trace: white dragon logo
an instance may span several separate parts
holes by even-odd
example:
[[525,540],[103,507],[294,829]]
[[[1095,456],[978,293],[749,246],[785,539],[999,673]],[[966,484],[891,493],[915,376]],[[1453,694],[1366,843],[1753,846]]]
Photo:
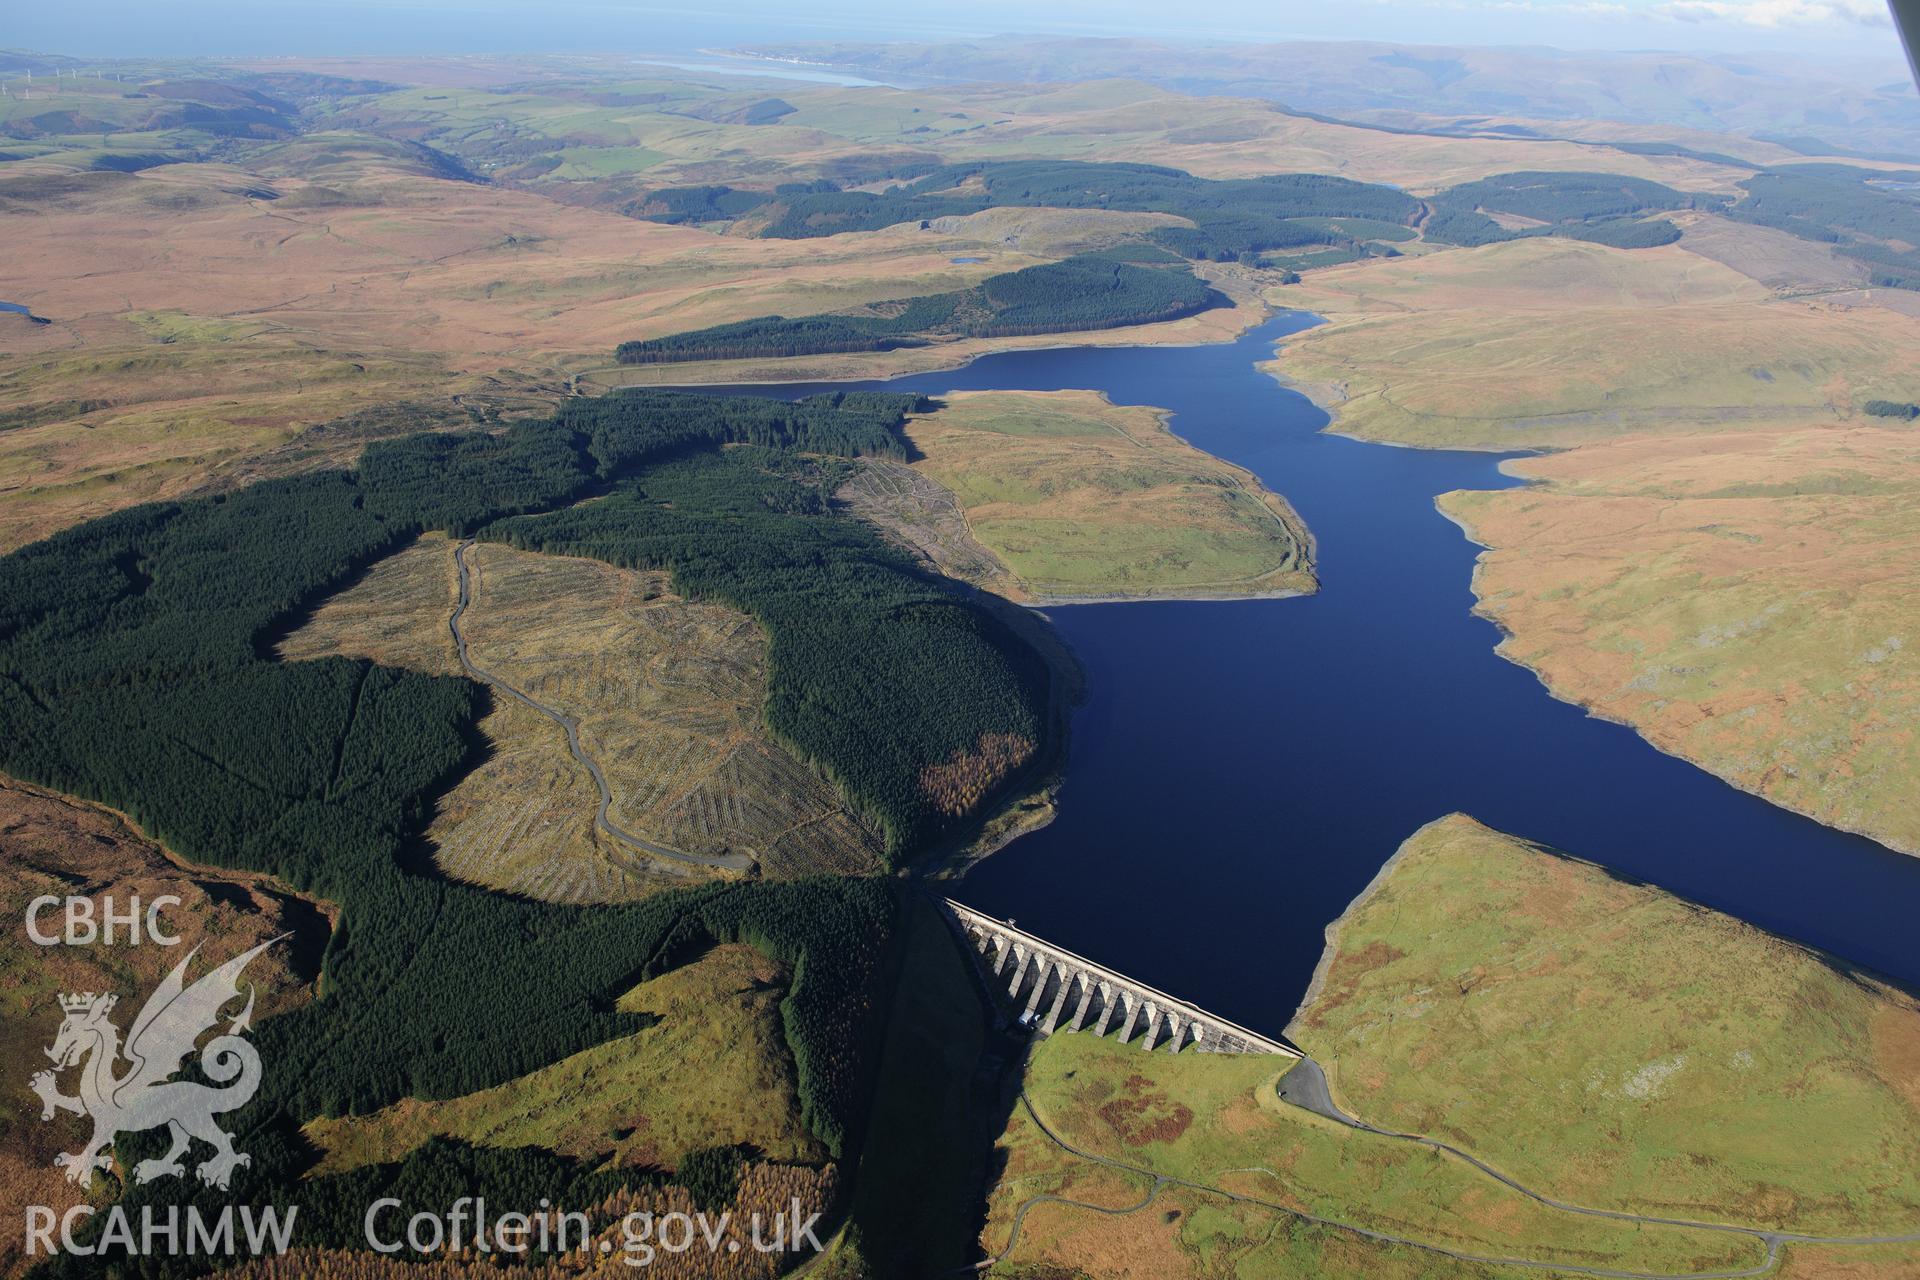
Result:
[[[82,1188],[90,1184],[94,1171],[111,1166],[109,1148],[118,1134],[167,1126],[172,1142],[164,1157],[139,1161],[133,1172],[136,1183],[185,1173],[180,1159],[195,1137],[214,1148],[214,1154],[194,1169],[201,1181],[225,1190],[235,1168],[249,1164],[251,1157],[234,1149],[231,1137],[215,1123],[214,1116],[238,1109],[252,1098],[261,1080],[261,1057],[244,1038],[254,1006],[254,990],[249,986],[246,1007],[200,1050],[200,1068],[219,1088],[193,1081],[168,1081],[194,1049],[202,1034],[219,1022],[221,1009],[240,996],[237,978],[252,959],[281,938],[274,938],[236,957],[187,986],[184,974],[198,947],[176,966],[134,1018],[123,1049],[119,1031],[108,1018],[118,999],[112,994],[61,995],[65,1017],[53,1045],[46,1051],[56,1068],[35,1073],[29,1085],[43,1102],[42,1121],[62,1110],[92,1117],[93,1134],[79,1153],[57,1155],[53,1163]],[[77,1097],[60,1094],[55,1072],[81,1066]],[[124,1073],[115,1074],[122,1057],[129,1064]]]

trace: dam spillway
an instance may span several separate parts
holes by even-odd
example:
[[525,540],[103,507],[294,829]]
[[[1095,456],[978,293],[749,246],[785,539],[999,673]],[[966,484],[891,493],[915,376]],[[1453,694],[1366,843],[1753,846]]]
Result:
[[1121,1043],[1136,1040],[1143,1051],[1156,1050],[1278,1055],[1298,1060],[1300,1051],[1035,937],[1013,925],[949,899],[940,902],[951,924],[967,944],[988,989],[1018,1023],[1046,1036],[1058,1031],[1114,1034]]

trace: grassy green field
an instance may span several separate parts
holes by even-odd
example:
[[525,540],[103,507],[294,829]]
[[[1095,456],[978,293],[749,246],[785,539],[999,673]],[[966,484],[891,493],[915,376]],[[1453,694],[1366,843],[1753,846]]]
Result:
[[[1158,1201],[1135,1214],[1159,1239],[1154,1275],[1215,1275],[1210,1259],[1232,1254],[1235,1275],[1282,1274],[1295,1261],[1302,1213],[1482,1256],[1536,1258],[1582,1265],[1676,1272],[1757,1265],[1763,1254],[1760,1244],[1681,1228],[1648,1228],[1554,1211],[1439,1153],[1333,1123],[1280,1102],[1274,1088],[1291,1061],[1262,1056],[1153,1053],[1094,1036],[1065,1034],[1038,1042],[1029,1063],[1024,1089],[1031,1109],[1017,1112],[1003,1138],[1007,1166],[994,1190],[983,1243],[991,1255],[1004,1247],[1015,1209],[1036,1195],[1056,1195],[1113,1206],[1137,1202],[1150,1184],[1143,1176],[1089,1163],[1055,1145],[1034,1122],[1034,1114],[1071,1146],[1140,1170],[1238,1194],[1243,1202],[1189,1190],[1191,1209],[1170,1218]],[[1099,1241],[1109,1221],[1086,1211],[1054,1207],[1040,1226],[1030,1212],[1011,1262],[1077,1265],[1094,1275],[1126,1274]],[[1380,1246],[1349,1236],[1367,1254]]]
[[1325,1067],[1337,1098],[1349,1112],[1380,1126],[1433,1136],[1459,1145],[1547,1195],[1599,1207],[1835,1235],[1920,1231],[1920,1000],[1798,945],[1455,815],[1422,829],[1335,927],[1318,988],[1288,1031]]
[[556,176],[567,178],[595,178],[645,170],[665,159],[665,154],[642,146],[597,148],[567,147],[555,153],[562,163],[554,170]]
[[[1605,1210],[1833,1236],[1914,1233],[1920,1219],[1920,1000],[1779,938],[1454,815],[1418,832],[1335,927],[1314,991],[1288,1033],[1325,1066],[1338,1103],[1372,1125],[1452,1142],[1547,1197]],[[1261,1057],[1152,1053],[1080,1033],[1036,1041],[1024,1079],[1026,1102],[1008,1121],[982,1249],[999,1258],[1023,1206],[1019,1235],[994,1273],[1023,1277],[1062,1267],[1082,1276],[1507,1276],[1526,1272],[1373,1241],[1298,1217],[1307,1214],[1460,1253],[1674,1275],[1759,1266],[1764,1252],[1757,1238],[1575,1215],[1523,1196],[1460,1159],[1417,1143],[1339,1125],[1280,1102],[1274,1089],[1289,1063]],[[1865,1247],[1789,1245],[1782,1275],[1890,1279],[1920,1273],[1920,1243]]]
[[934,414],[913,420],[907,433],[920,455],[913,468],[952,492],[972,535],[1012,571],[1015,594],[1045,598],[1205,595],[1233,596],[1314,589],[1309,535],[1293,510],[1250,475],[1193,448],[1169,432],[1155,409],[1115,406],[1091,392],[954,393]]
[[405,1100],[374,1114],[313,1121],[305,1133],[324,1153],[319,1173],[398,1159],[434,1135],[451,1135],[481,1146],[535,1145],[608,1163],[672,1169],[691,1150],[746,1143],[773,1160],[819,1162],[825,1153],[800,1120],[791,1059],[782,1030],[779,1006],[786,989],[786,975],[749,946],[728,944],[681,968],[639,985],[617,1002],[622,1011],[658,1015],[655,1026],[580,1053],[497,1088],[442,1101]]

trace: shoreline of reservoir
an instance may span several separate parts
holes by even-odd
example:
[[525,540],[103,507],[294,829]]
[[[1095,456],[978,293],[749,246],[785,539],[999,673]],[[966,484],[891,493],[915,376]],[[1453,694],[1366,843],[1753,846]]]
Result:
[[1319,592],[1304,597],[1052,605],[1048,616],[1085,671],[1090,696],[1073,714],[1070,751],[1053,821],[972,865],[951,896],[1261,1031],[1287,1025],[1321,958],[1326,932],[1401,845],[1424,825],[1456,810],[1920,988],[1920,959],[1908,941],[1920,911],[1920,861],[1767,803],[1552,694],[1531,671],[1498,653],[1499,629],[1476,612],[1470,577],[1478,550],[1434,504],[1442,492],[1510,488],[1526,482],[1503,469],[1514,453],[1386,448],[1326,431],[1327,414],[1265,370],[1282,341],[1315,318],[1283,312],[1230,342],[1176,347],[1058,347],[984,355],[963,367],[877,381],[760,385],[735,393],[797,396],[860,386],[933,395],[959,390],[1100,390],[1114,402],[1166,410],[1180,438],[1253,476],[1287,501],[1314,536]]

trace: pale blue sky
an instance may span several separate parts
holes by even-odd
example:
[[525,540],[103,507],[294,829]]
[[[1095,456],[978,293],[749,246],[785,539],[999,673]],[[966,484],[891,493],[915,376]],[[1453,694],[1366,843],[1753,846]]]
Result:
[[1190,36],[1220,40],[1381,39],[1422,43],[1554,45],[1558,47],[1899,56],[1882,0],[1348,0],[1283,3],[1223,0],[1173,7],[1160,0],[972,0],[946,10],[888,0],[754,0],[706,5],[653,3],[642,0],[159,0],[9,0],[0,27],[0,45],[88,55],[683,50],[757,40],[830,39],[930,39],[1012,32],[1100,35]]

